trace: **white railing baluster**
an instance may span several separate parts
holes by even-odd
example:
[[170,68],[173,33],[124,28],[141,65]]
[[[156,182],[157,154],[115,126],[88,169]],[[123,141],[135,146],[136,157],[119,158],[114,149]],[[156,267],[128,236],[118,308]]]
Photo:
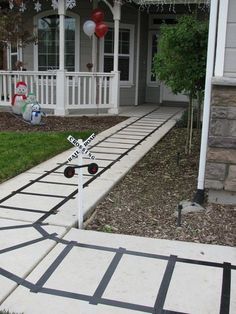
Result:
[[48,93],[49,89],[48,82],[49,84],[48,76],[46,76],[46,83],[45,87],[46,91],[46,97],[45,102],[47,106],[49,103],[49,98],[48,100],[49,96],[49,91]]
[[104,78],[100,77],[99,78],[99,107],[101,107],[102,101],[102,79]]
[[70,78],[68,77],[66,77],[66,88],[67,90],[66,95],[66,99],[68,107],[69,107],[70,103],[69,102],[70,86],[69,84]]
[[83,105],[86,105],[86,90],[87,88],[86,89],[87,85],[86,87],[87,83],[86,85],[87,81],[85,76],[83,79]]
[[92,77],[90,77],[88,78],[89,82],[88,96],[88,100],[90,106],[92,103]]
[[75,103],[75,78],[73,75],[72,80],[72,104],[74,107]]
[[78,77],[78,106],[82,105],[81,104],[81,79],[82,78]]
[[40,84],[40,95],[41,97],[40,102],[43,103],[44,103],[44,88],[43,75],[41,75]]
[[52,74],[51,79],[51,84],[50,82],[51,86],[50,85],[51,88],[51,99],[50,104],[53,105],[54,103],[54,77]]
[[107,105],[107,77],[104,77],[104,97],[103,104],[106,105]]
[[4,100],[6,103],[7,99],[7,76],[4,76],[3,79],[3,86]]

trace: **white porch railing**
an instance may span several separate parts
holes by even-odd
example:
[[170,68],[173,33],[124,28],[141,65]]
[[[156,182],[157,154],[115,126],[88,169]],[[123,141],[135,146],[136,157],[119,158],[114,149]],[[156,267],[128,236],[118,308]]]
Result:
[[33,92],[36,96],[37,99],[43,108],[54,109],[56,105],[56,95],[55,91],[56,81],[56,74],[48,72],[20,71],[0,71],[0,105],[7,106],[11,105],[11,99],[15,92],[15,86],[18,81],[23,81],[27,84],[28,88],[28,93]]
[[15,86],[18,81],[24,81],[28,87],[28,92],[33,92],[43,109],[53,109],[56,115],[65,115],[71,109],[99,109],[106,108],[112,113],[118,113],[119,95],[119,72],[103,73],[81,72],[68,72],[57,70],[59,71],[34,72],[36,71],[0,71],[0,106],[10,106],[12,97],[15,92]]

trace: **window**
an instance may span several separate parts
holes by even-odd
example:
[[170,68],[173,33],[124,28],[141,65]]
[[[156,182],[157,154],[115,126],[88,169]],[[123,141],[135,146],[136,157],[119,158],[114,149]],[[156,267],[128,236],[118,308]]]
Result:
[[[133,76],[133,56],[134,34],[134,30],[132,26],[126,26],[120,28],[119,33],[119,49],[118,64],[118,68],[120,72],[120,79],[122,83],[132,84]],[[114,28],[110,27],[104,39],[103,46],[103,61],[102,59],[103,67],[103,72],[109,72],[113,71],[114,46]]]
[[157,86],[159,82],[155,75],[153,73],[153,59],[158,50],[158,40],[159,34],[158,36],[158,31],[152,31],[150,32],[149,33],[148,50],[148,54],[147,73],[147,84],[150,86]]
[[[38,20],[38,70],[45,71],[59,68],[59,15],[49,15],[44,17],[43,17]],[[66,16],[65,19],[65,68],[69,71],[75,71],[75,43],[76,33],[75,35],[76,27],[76,20],[72,17]]]
[[16,45],[9,44],[8,49],[7,60],[8,58],[8,69],[11,70],[18,70],[23,69],[23,65],[22,63],[22,67],[19,67],[17,63],[19,63],[16,61],[22,61],[22,48],[20,46]]

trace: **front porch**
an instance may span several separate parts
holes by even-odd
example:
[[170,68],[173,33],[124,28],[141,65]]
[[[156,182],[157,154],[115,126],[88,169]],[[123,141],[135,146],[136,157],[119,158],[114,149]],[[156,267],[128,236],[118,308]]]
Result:
[[43,110],[54,114],[63,116],[73,111],[77,112],[80,111],[80,113],[86,110],[90,110],[98,112],[108,112],[111,114],[118,114],[119,96],[119,72],[104,73],[92,72],[69,72],[57,70],[58,71],[49,71],[41,72],[31,71],[0,71],[0,93],[1,97],[0,106],[7,107],[11,105],[11,100],[12,96],[15,92],[15,88],[17,81],[23,81],[27,84],[29,93],[34,93]]

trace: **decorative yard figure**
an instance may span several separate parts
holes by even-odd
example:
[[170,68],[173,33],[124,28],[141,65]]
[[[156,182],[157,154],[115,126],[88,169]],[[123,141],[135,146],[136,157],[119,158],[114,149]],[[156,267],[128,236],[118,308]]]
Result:
[[18,114],[16,115],[21,115],[22,113],[22,107],[24,106],[26,98],[27,98],[27,86],[25,82],[21,81],[16,83],[16,92],[13,97],[12,100],[12,107],[13,113]]
[[36,98],[35,94],[33,93],[29,93],[25,103],[22,108],[22,113],[23,119],[30,122],[31,121],[32,107],[36,104],[38,104]]
[[42,115],[43,113],[41,112],[41,108],[39,104],[37,103],[35,104],[33,104],[31,108],[32,108],[31,119],[31,124],[35,125],[39,125],[41,121]]

